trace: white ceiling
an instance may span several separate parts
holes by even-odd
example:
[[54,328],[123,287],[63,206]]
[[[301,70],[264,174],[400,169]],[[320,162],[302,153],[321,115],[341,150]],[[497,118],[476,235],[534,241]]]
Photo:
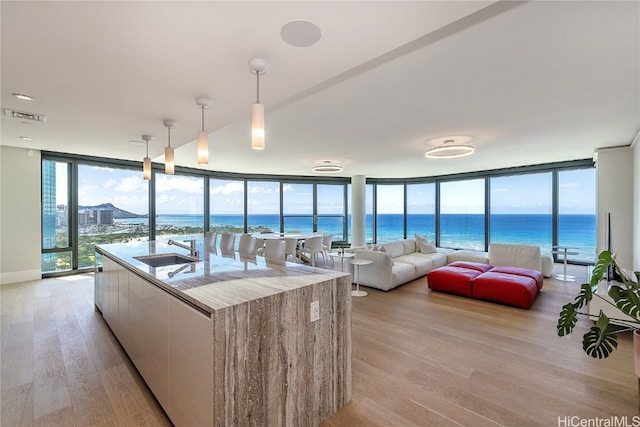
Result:
[[[640,131],[640,1],[514,1],[510,2],[470,1],[220,2],[216,1],[64,2],[1,1],[1,107],[47,115],[47,124],[24,124],[19,120],[2,116],[1,145],[140,161],[144,155],[141,134],[154,135],[149,154],[160,163],[168,135],[162,119],[176,120],[170,141],[176,149],[176,165],[197,167],[195,140],[202,116],[194,98],[207,95],[214,103],[205,113],[205,127],[210,133],[211,160],[206,169],[246,173],[310,175],[313,163],[327,158],[343,162],[343,176],[418,177],[589,158],[598,147],[629,145]],[[260,81],[260,100],[266,107],[267,147],[263,152],[250,149],[250,106],[256,99],[256,80],[247,67],[249,58],[264,58],[269,69]],[[432,139],[455,135],[469,136],[477,152],[467,158],[434,161],[423,156]],[[280,28],[291,19],[309,19],[322,29],[322,38],[316,45],[304,48],[289,46],[280,37]],[[12,93],[27,93],[36,99],[29,102],[13,98]],[[32,136],[33,141],[21,141],[20,136]]]

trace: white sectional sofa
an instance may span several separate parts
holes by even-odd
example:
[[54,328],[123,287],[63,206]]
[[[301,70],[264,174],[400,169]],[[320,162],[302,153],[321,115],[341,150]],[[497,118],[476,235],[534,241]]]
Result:
[[545,277],[550,277],[553,266],[553,260],[550,256],[541,254],[539,246],[528,245],[491,243],[487,252],[468,250],[457,250],[437,247],[436,252],[424,253],[419,251],[420,247],[414,239],[404,239],[380,244],[378,250],[355,249],[355,259],[371,260],[372,264],[359,268],[359,281],[361,285],[375,288],[387,291],[425,275],[434,269],[456,261],[469,261],[498,266],[510,266],[528,268],[541,272]]
[[447,254],[442,252],[428,253],[417,252],[416,241],[412,239],[405,239],[382,244],[383,250],[356,250],[355,258],[369,260],[373,263],[359,269],[359,284],[384,290],[389,290],[425,275],[433,269],[447,264]]

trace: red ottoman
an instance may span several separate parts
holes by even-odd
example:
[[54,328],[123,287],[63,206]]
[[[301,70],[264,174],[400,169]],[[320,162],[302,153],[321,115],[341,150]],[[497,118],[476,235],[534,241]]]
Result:
[[516,274],[511,274],[496,272],[492,270],[482,274],[474,279],[472,297],[479,299],[496,302],[523,308],[529,308],[537,295],[538,291],[538,287],[536,281],[529,277]]
[[478,270],[459,267],[449,265],[437,268],[428,273],[427,280],[429,289],[439,291],[471,297],[472,293],[472,283],[475,278],[483,273]]
[[491,270],[493,266],[486,264],[468,261],[456,261],[448,264],[448,266],[468,269],[480,271],[482,273]]
[[538,291],[542,289],[543,285],[543,277],[541,273],[535,270],[525,268],[506,266],[498,266],[491,269],[492,272],[498,272],[502,273],[518,275],[522,276],[529,277],[535,280],[537,285]]

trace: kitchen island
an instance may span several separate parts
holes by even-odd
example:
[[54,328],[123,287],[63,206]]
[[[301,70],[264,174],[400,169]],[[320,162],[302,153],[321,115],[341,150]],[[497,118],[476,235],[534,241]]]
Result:
[[[351,282],[348,274],[298,264],[270,265],[262,258],[240,259],[237,254],[224,254],[198,246],[200,252],[197,261],[188,259],[181,264],[158,265],[158,254],[175,254],[188,258],[188,251],[165,243],[151,241],[96,246],[95,305],[174,424],[179,425],[317,426],[351,399]],[[312,321],[312,302],[319,302],[318,320]]]

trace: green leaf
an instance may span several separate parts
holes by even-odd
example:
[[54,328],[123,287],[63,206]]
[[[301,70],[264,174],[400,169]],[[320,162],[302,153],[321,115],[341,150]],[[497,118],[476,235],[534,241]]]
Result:
[[575,297],[575,306],[578,310],[583,307],[589,303],[592,299],[595,292],[597,292],[597,284],[594,286],[588,283],[586,283],[581,285],[581,289],[579,294]]
[[602,251],[599,255],[596,263],[592,272],[590,283],[593,286],[597,286],[598,284],[603,278],[608,269],[608,267],[613,261],[613,257],[609,251]]
[[583,350],[592,357],[601,359],[609,356],[617,346],[617,337],[615,333],[608,330],[609,321],[607,317],[601,310],[596,325],[583,335]]
[[639,321],[640,311],[640,296],[638,293],[637,285],[631,288],[623,288],[623,287],[614,285],[610,287],[608,294],[614,300],[616,305],[621,311]]
[[576,307],[573,303],[568,303],[563,306],[562,310],[560,313],[557,325],[557,332],[560,337],[570,334],[573,330],[577,322],[577,317],[578,315]]

